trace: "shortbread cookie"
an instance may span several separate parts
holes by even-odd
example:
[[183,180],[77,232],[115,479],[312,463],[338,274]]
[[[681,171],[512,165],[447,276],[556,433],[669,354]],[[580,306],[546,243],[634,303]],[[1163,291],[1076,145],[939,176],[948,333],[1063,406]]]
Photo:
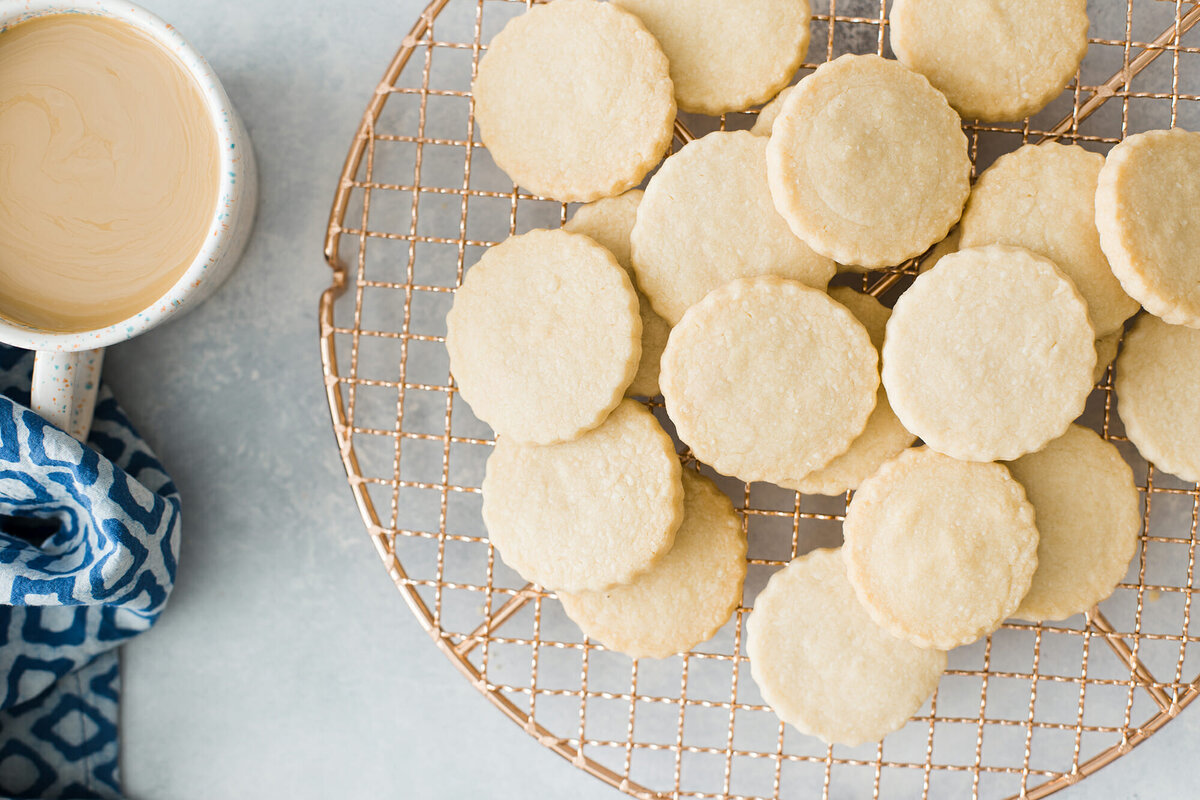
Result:
[[686,310],[710,292],[734,279],[762,275],[780,275],[823,290],[836,270],[832,260],[816,254],[795,236],[774,209],[766,176],[766,141],[745,131],[712,133],[691,143],[669,158],[648,184],[632,234],[632,261],[639,287],[650,300],[655,311],[674,326]]
[[497,435],[522,442],[545,444],[569,440],[600,424],[621,399],[638,369],[642,331],[637,295],[629,278],[606,249],[587,237],[562,231],[535,230],[489,249],[468,273],[446,318],[450,366],[460,392],[478,418],[491,425]]
[[[579,208],[571,219],[563,226],[565,230],[589,236],[610,251],[632,280],[634,276],[631,265],[630,248],[630,235],[635,222],[637,209],[643,194],[641,190],[632,190],[615,198],[606,198]],[[641,357],[637,373],[627,391],[630,396],[654,397],[659,393],[658,380],[660,358],[670,332],[669,324],[653,311],[647,298],[638,291],[639,308],[642,325]]]
[[1038,564],[1031,587],[1013,616],[1030,621],[1061,620],[1088,610],[1109,596],[1123,577],[1136,550],[1141,524],[1138,493],[1132,471],[1115,447],[1090,430],[1073,424],[1064,436],[1050,443],[1040,452],[1027,455],[1007,465],[1013,477],[1022,484],[1035,513],[1039,533]]
[[880,629],[859,602],[846,576],[846,568],[837,550],[817,550],[796,559],[772,577],[757,598],[747,625],[747,648],[752,676],[768,704],[783,721],[830,744],[857,745],[878,740],[903,726],[933,692],[947,664],[946,652],[917,647]]
[[953,229],[944,239],[933,247],[921,260],[918,266],[918,272],[922,273],[933,269],[943,257],[960,250],[961,225]]
[[1096,340],[1095,347],[1097,354],[1097,362],[1093,374],[1093,382],[1097,384],[1104,380],[1109,367],[1115,361],[1124,330],[1119,330]]
[[684,515],[672,549],[651,568],[628,584],[605,591],[558,595],[568,616],[591,638],[632,657],[664,658],[687,650],[709,639],[728,621],[740,602],[746,567],[747,544],[741,520],[727,497],[708,479],[691,470],[683,470]]
[[864,428],[875,404],[878,387],[877,356],[865,329],[846,308],[821,291],[784,279],[769,276],[736,281],[716,290],[690,309],[672,332],[663,356],[660,380],[666,408],[680,438],[689,445],[698,459],[722,473],[748,481],[780,482],[825,466],[845,451]]
[[787,98],[796,87],[790,86],[781,91],[775,98],[768,103],[759,111],[754,124],[750,129],[753,134],[765,137],[771,136],[773,125],[779,114]]
[[1117,331],[1140,306],[1124,292],[1101,248],[1095,221],[1095,202],[1097,182],[1105,158],[1080,147],[1048,143],[1039,145],[1026,145],[999,158],[975,182],[960,225],[962,249],[992,244],[1005,244],[1024,248],[1051,259],[1074,284],[1088,304],[1089,313],[1098,337]]
[[1195,209],[1200,208],[1200,133],[1174,129],[1167,131],[1153,131],[1129,137],[1112,149],[1100,174],[1096,198],[1096,219],[1101,245],[1125,291],[1150,312],[1169,323],[1200,327],[1200,225],[1196,224]]
[[845,540],[843,551],[851,584],[874,620],[886,630],[919,646],[948,649],[971,642],[993,631],[1016,610],[1029,587],[1037,565],[1038,534],[1034,511],[1021,486],[1002,465],[959,461],[926,448],[907,450],[862,483],[848,507],[843,529]]
[[1142,315],[1126,336],[1116,363],[1115,378],[1119,413],[1129,438],[1141,455],[1161,470],[1188,481],[1200,482],[1200,330],[1168,324],[1157,317]]
[[768,100],[785,87],[806,56],[809,40],[809,0],[612,0],[617,5],[637,15],[660,42],[670,61],[670,74],[680,110],[711,115],[744,110]]
[[898,301],[888,325],[883,351],[883,381],[893,408],[904,425],[937,452],[970,461],[1010,460],[1037,450],[1064,433],[1069,423],[1081,414],[1093,385],[1092,374],[1096,360],[1095,337],[1082,296],[1050,260],[1020,248],[992,245],[946,255],[937,267],[919,276]]
[[959,117],[923,76],[874,55],[845,55],[824,64],[797,85],[784,104],[768,143],[768,176],[775,205],[795,233],[814,250],[844,264],[873,268],[894,265],[921,254],[946,236],[960,216],[969,192],[970,163]]
[[516,184],[556,200],[586,202],[622,192],[637,185],[662,158],[671,142],[676,109],[668,62],[657,41],[634,15],[597,0],[559,0],[537,5],[509,22],[491,41],[479,65],[473,89],[475,115],[483,142],[494,161]]
[[991,121],[1016,121],[1039,111],[1064,90],[1087,52],[1089,23],[1085,0],[895,0],[889,15],[891,45],[899,61],[926,76],[964,118]]
[[839,286],[829,289],[828,294],[835,300],[845,306],[864,327],[867,332],[871,342],[877,351],[881,350],[885,339],[887,323],[891,316],[892,311],[874,297],[846,286]]
[[551,589],[568,592],[600,591],[634,580],[670,550],[683,517],[683,495],[680,464],[670,438],[646,408],[633,400],[624,400],[600,427],[573,441],[549,446],[524,445],[502,437],[489,457],[482,486],[482,516],[491,539],[506,564],[519,572],[525,579]]
[[[779,485],[807,494],[838,495],[857,488],[860,482],[873,473],[883,464],[913,444],[916,438],[903,425],[892,410],[884,389],[879,387],[876,404],[863,432],[856,438],[845,453],[836,457],[824,467],[796,480],[783,481]],[[874,298],[846,287],[836,287],[828,291],[831,297],[846,306],[865,327],[877,352],[882,348],[885,330],[891,311]]]

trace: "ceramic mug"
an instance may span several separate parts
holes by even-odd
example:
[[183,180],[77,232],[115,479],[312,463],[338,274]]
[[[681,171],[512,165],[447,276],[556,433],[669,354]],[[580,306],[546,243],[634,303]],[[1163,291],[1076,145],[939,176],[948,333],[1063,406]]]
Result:
[[91,424],[105,347],[132,338],[192,308],[209,296],[231,273],[248,241],[256,208],[257,178],[253,153],[248,134],[213,70],[176,30],[155,15],[125,0],[81,0],[77,2],[26,0],[20,3],[0,3],[0,32],[37,17],[59,14],[84,14],[105,16],[136,28],[176,56],[200,92],[219,145],[219,185],[217,198],[205,242],[176,282],[158,300],[125,320],[99,329],[69,333],[41,330],[0,319],[0,342],[37,352],[32,384],[32,405],[35,411],[76,438],[85,440]]

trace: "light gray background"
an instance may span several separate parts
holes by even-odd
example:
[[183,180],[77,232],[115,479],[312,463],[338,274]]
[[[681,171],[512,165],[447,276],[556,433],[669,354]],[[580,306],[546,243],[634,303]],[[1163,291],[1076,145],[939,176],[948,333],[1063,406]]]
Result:
[[[240,270],[209,304],[176,323],[110,351],[106,378],[178,482],[185,501],[183,549],[176,591],[158,626],[123,651],[122,771],[128,795],[139,800],[183,798],[532,797],[614,798],[620,795],[539,746],[488,704],[432,645],[391,584],[362,528],[337,456],[322,389],[316,319],[317,298],[330,279],[321,256],[322,237],[336,178],[361,112],[380,74],[426,0],[355,0],[334,4],[310,0],[141,0],[179,28],[213,63],[248,125],[259,156],[262,200],[256,232]],[[1188,795],[1195,770],[1190,755],[1200,747],[1200,713],[1188,713],[1140,748],[1063,798],[1155,798]]]

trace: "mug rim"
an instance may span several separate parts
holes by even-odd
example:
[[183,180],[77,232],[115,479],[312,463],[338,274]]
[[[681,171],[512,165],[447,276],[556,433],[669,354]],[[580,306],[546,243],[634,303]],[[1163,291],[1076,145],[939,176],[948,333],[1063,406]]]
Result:
[[237,226],[238,206],[246,187],[237,186],[240,174],[239,161],[252,158],[248,141],[226,92],[209,64],[174,27],[153,13],[127,0],[28,0],[10,12],[0,11],[0,33],[38,17],[63,14],[78,14],[107,17],[129,24],[150,37],[179,60],[203,99],[207,116],[217,136],[219,185],[205,240],[189,265],[170,288],[153,302],[129,317],[101,328],[71,332],[38,329],[0,317],[0,342],[25,349],[67,351],[95,349],[128,340],[163,321],[210,278],[219,281],[219,276],[206,274],[221,261],[228,240]]

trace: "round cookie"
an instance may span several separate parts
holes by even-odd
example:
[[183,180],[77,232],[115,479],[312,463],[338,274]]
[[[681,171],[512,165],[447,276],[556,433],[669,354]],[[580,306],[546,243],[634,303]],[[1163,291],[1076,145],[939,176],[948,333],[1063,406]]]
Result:
[[1038,565],[1029,590],[1013,616],[1032,621],[1061,620],[1088,610],[1109,596],[1123,577],[1136,550],[1142,523],[1137,489],[1132,471],[1115,447],[1090,430],[1073,424],[1064,436],[1050,443],[1040,452],[1027,455],[1007,465],[1013,477],[1023,486],[1034,509],[1039,533]]
[[787,86],[776,97],[759,110],[754,125],[749,129],[753,134],[766,137],[771,135],[773,125],[781,110],[784,103],[795,87]]
[[865,329],[846,308],[821,291],[784,279],[769,276],[735,281],[715,291],[690,309],[672,332],[663,356],[660,380],[666,408],[680,439],[688,444],[697,458],[720,472],[748,482],[761,481],[779,483],[796,474],[805,475],[845,452],[864,428],[875,404],[878,387],[877,356]]
[[1064,90],[1087,52],[1089,22],[1085,0],[895,0],[889,15],[891,45],[899,62],[926,76],[964,118],[995,122],[1017,121],[1042,109]]
[[[632,280],[634,276],[631,268],[630,237],[643,191],[632,190],[618,197],[601,199],[578,209],[570,220],[563,226],[564,230],[589,236],[610,251]],[[655,397],[659,392],[658,379],[660,358],[670,332],[670,325],[653,311],[647,298],[638,291],[639,309],[642,325],[641,354],[638,370],[627,391],[628,396]]]
[[1116,359],[1123,334],[1123,330],[1119,330],[1096,340],[1095,347],[1097,354],[1097,362],[1093,374],[1093,383],[1098,384],[1104,380],[1109,368]]
[[1011,460],[1038,449],[1061,435],[1082,410],[1093,387],[1092,374],[1096,359],[1095,338],[1084,301],[1069,280],[1049,260],[1021,248],[994,245],[947,254],[935,269],[921,274],[896,304],[884,342],[882,378],[894,411],[906,427],[937,452],[968,461]]
[[489,457],[482,486],[482,516],[491,539],[506,564],[519,572],[525,579],[554,590],[570,592],[600,591],[628,582],[651,567],[670,550],[683,517],[682,471],[671,440],[644,405],[625,399],[600,427],[573,441],[549,446],[524,445],[502,437]]
[[691,470],[683,470],[684,515],[671,550],[648,571],[635,578],[632,583],[605,591],[558,595],[568,616],[590,637],[633,658],[663,658],[685,651],[710,638],[728,621],[740,602],[746,567],[747,543],[741,520],[727,497],[708,479]]
[[808,0],[612,0],[618,6],[637,15],[659,41],[670,62],[670,73],[678,106],[683,111],[713,115],[748,109],[775,96],[789,81],[803,61],[808,49],[810,13]]
[[[799,479],[780,482],[781,486],[806,494],[837,495],[857,488],[861,481],[876,471],[884,463],[896,456],[915,442],[916,437],[906,430],[891,408],[882,385],[877,394],[876,404],[863,431],[853,442],[848,450],[825,466]],[[882,348],[886,324],[892,313],[875,298],[846,287],[836,287],[829,290],[830,297],[845,305],[865,327],[877,352]]]
[[830,744],[856,745],[877,741],[903,726],[933,692],[947,664],[946,652],[914,646],[879,627],[860,604],[846,576],[846,568],[837,550],[814,550],[773,575],[757,598],[748,622],[747,650],[752,675],[766,701],[783,721]]
[[923,273],[932,269],[947,255],[956,252],[960,249],[961,225],[953,229],[942,241],[937,244],[923,257],[918,266],[918,273]]
[[597,0],[559,0],[537,5],[509,22],[492,40],[479,64],[472,90],[480,135],[493,160],[514,182],[536,194],[567,202],[585,202],[620,193],[637,185],[662,158],[671,142],[676,109],[668,62],[657,41],[634,15]]
[[462,395],[478,418],[489,424],[498,436],[543,445],[568,440],[600,424],[620,401],[638,368],[642,330],[634,286],[609,252],[588,237],[561,231],[535,230],[490,248],[468,273],[446,318],[449,365]]
[[1176,129],[1135,134],[1112,148],[1100,174],[1096,197],[1096,219],[1101,246],[1125,291],[1151,313],[1170,323],[1200,328],[1200,226],[1196,225],[1194,210],[1200,206],[1200,133]]
[[1143,456],[1161,470],[1188,481],[1200,483],[1200,331],[1193,328],[1167,324],[1155,316],[1142,315],[1126,336],[1116,363],[1115,380],[1119,413],[1129,439]]
[[715,132],[688,144],[667,160],[649,182],[631,235],[632,261],[638,285],[650,300],[654,310],[672,325],[677,323],[687,309],[713,290],[735,279],[763,275],[780,275],[823,290],[836,270],[832,261],[814,253],[794,235],[773,206],[766,175],[766,141],[745,131]]
[[925,78],[894,62],[871,55],[844,55],[821,66],[792,90],[774,124],[767,150],[769,184],[775,205],[794,231],[810,248],[843,264],[872,268],[894,265],[921,254],[947,234],[960,217],[969,192],[970,159],[958,116]]
[[862,483],[848,507],[843,528],[845,540],[843,551],[849,578],[857,595],[874,620],[886,630],[919,646],[946,649],[967,644],[991,632],[1016,611],[1030,584],[1037,565],[1038,533],[1033,509],[1022,488],[1002,465],[959,461],[926,448],[909,449]]
[[1124,292],[1101,248],[1095,221],[1096,184],[1105,158],[1076,146],[1047,143],[1025,146],[1004,155],[980,175],[969,198],[960,226],[962,249],[993,244],[1020,246],[1051,259],[1074,284],[1087,303],[1090,316],[1098,337],[1121,329],[1125,320],[1138,311],[1140,305]]

